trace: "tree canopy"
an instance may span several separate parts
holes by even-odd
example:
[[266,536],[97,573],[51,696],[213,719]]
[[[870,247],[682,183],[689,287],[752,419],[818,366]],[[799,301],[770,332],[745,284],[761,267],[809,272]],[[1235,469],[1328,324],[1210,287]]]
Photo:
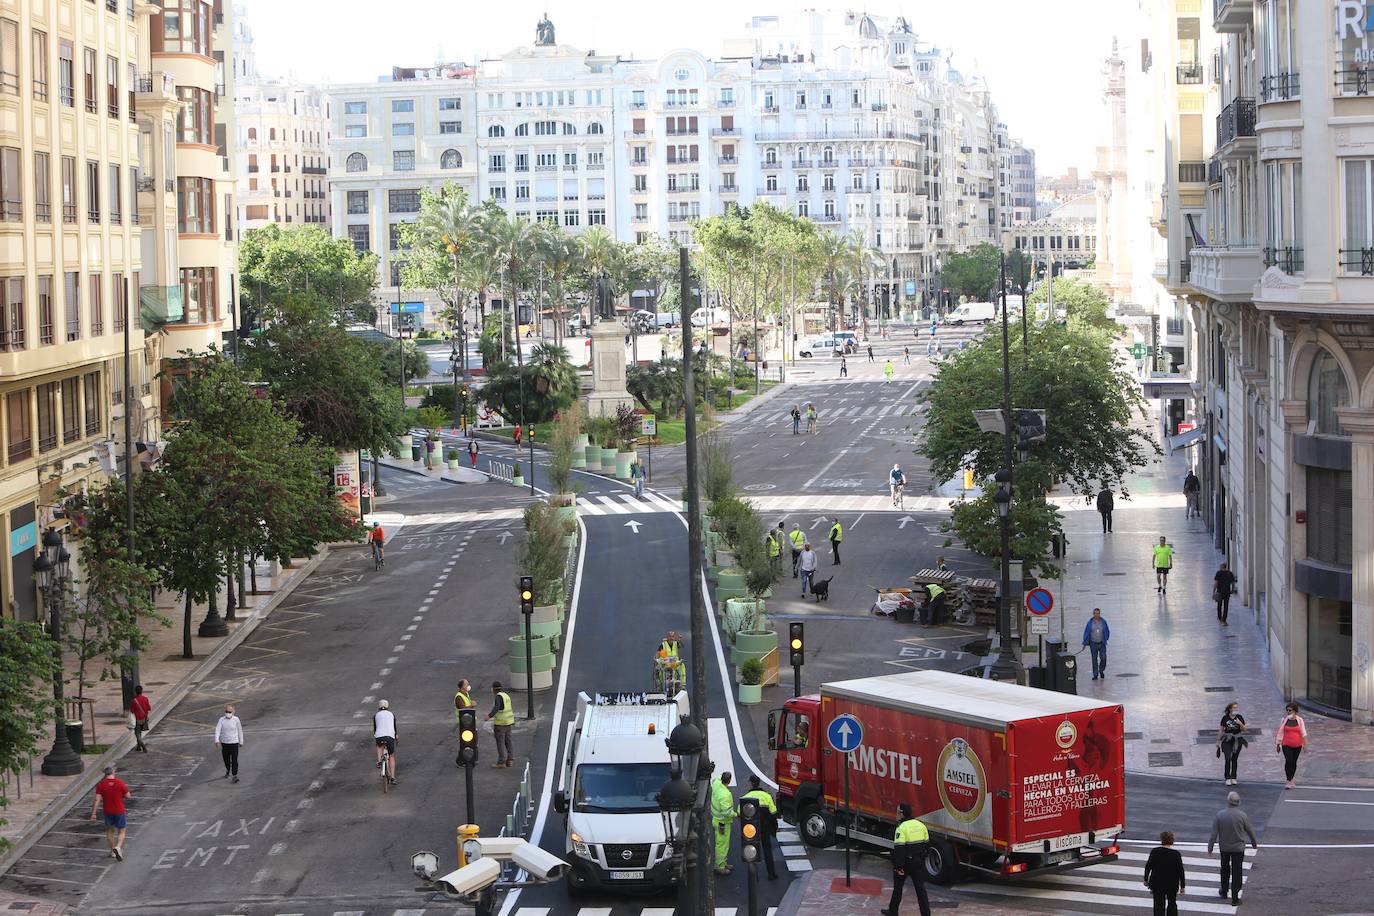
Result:
[[377,255],[358,251],[348,239],[335,238],[319,226],[285,227],[275,223],[245,232],[239,243],[240,300],[246,328],[284,321],[335,324],[353,322],[372,323],[376,320],[372,296],[377,284]]
[[[1058,277],[1053,280],[1054,305],[1056,313],[1062,308],[1071,327],[1095,328],[1105,330],[1115,330],[1120,327],[1108,314],[1110,299],[1103,291],[1091,283],[1080,278]],[[1048,285],[1042,283],[1030,297],[1030,305],[1044,305],[1047,300]]]
[[943,268],[943,284],[957,298],[966,298],[971,301],[989,301],[999,286],[1001,263],[1001,256],[998,248],[988,243],[983,243],[969,250],[952,254],[947,258]]

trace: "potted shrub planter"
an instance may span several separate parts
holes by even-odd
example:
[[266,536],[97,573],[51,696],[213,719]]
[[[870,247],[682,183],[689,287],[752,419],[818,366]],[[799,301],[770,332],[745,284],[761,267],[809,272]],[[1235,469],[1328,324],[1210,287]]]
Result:
[[575,468],[585,468],[587,464],[587,456],[588,436],[584,433],[578,435],[574,443],[572,462],[571,466]]
[[448,470],[457,470],[459,466],[459,457],[458,452],[454,449],[449,449],[446,455],[446,462]]
[[760,703],[762,699],[762,686],[763,668],[758,659],[751,658],[742,665],[739,670],[740,683],[738,689],[738,698],[740,703],[744,705],[754,705]]
[[636,452],[632,449],[628,450],[617,451],[615,459],[615,475],[618,480],[630,480],[630,468],[632,463],[636,457]]
[[718,582],[721,588],[744,588],[745,582],[745,571],[736,566],[721,563]]
[[[752,629],[737,632],[735,636],[734,653],[737,663],[744,664],[749,658],[761,659],[770,652],[778,648],[778,637],[776,631]],[[761,620],[754,626],[763,626],[765,622]]]
[[516,465],[513,472],[512,485],[516,487],[523,487],[525,484],[520,466]]
[[741,630],[762,630],[767,628],[764,622],[765,602],[761,599],[747,597],[731,597],[722,602],[722,614],[725,631],[732,644]]
[[[533,685],[536,690],[549,689],[553,684],[552,674],[555,662],[551,649],[549,635],[536,636],[532,635],[531,643],[532,655]],[[526,685],[526,671],[525,642],[522,634],[508,638],[509,668],[509,689],[524,691]]]
[[560,519],[567,525],[576,525],[575,493],[559,493],[550,498],[550,505],[555,508]]
[[607,474],[613,474],[616,469],[616,457],[618,453],[618,449],[614,447],[602,447],[600,450],[600,463],[601,472]]

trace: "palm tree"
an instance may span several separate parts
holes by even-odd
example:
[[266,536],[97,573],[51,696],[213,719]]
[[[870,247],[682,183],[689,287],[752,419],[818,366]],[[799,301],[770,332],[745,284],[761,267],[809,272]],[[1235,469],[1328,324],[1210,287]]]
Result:
[[593,227],[580,237],[581,258],[587,272],[589,283],[588,295],[593,309],[597,308],[596,295],[596,283],[604,274],[615,286],[623,271],[623,260],[621,248],[612,236],[602,227]]
[[853,265],[855,241],[852,236],[827,233],[820,236],[820,257],[823,275],[832,317],[832,333],[837,329],[834,325],[835,316],[843,307],[846,292],[851,282],[850,271]]
[[461,262],[479,247],[478,242],[482,229],[480,212],[469,203],[466,192],[455,184],[449,184],[442,189],[435,206],[425,209],[417,223],[417,229],[421,238],[428,244],[441,246],[452,260],[453,295],[450,304],[450,321],[463,339],[463,358],[466,362],[466,309],[468,284],[472,276],[461,269]]
[[510,215],[504,219],[495,221],[489,226],[494,255],[506,270],[509,287],[509,301],[503,304],[501,334],[501,356],[505,360],[505,315],[508,307],[517,306],[513,317],[516,323],[517,357],[519,361],[524,362],[518,342],[518,276],[521,267],[537,254],[538,229],[534,224],[515,215]]
[[576,270],[581,260],[581,248],[577,241],[565,232],[555,227],[542,235],[540,257],[547,270],[551,294],[551,308],[554,318],[554,342],[561,345],[564,338],[566,311],[566,280],[570,273]]

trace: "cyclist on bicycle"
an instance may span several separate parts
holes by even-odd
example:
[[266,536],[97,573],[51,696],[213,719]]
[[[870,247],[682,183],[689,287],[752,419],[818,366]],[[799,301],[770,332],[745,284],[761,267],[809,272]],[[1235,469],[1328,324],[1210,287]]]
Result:
[[383,749],[388,753],[388,764],[386,776],[392,785],[398,784],[396,778],[396,756],[397,728],[395,716],[389,709],[389,702],[385,699],[381,699],[374,717],[374,738],[376,749],[376,767],[381,769]]
[[379,522],[374,522],[368,533],[368,538],[370,545],[378,560],[384,560],[384,550],[385,532]]
[[899,464],[895,464],[889,474],[889,483],[891,495],[894,505],[900,500],[905,482],[904,474]]

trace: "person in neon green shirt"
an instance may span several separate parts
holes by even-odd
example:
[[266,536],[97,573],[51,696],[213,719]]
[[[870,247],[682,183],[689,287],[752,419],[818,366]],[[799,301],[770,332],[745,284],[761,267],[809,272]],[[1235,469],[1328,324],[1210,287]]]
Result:
[[731,773],[723,772],[711,785],[710,807],[715,840],[714,869],[717,874],[729,874],[732,869],[728,862],[731,830],[731,826],[736,816],[736,803],[732,793],[728,787],[731,781]]
[[1160,536],[1158,545],[1152,549],[1153,563],[1157,578],[1157,592],[1167,593],[1167,577],[1172,565],[1172,558],[1174,550],[1167,542],[1165,536]]
[[885,361],[883,370],[885,375],[886,383],[891,383],[894,373],[894,366],[890,359]]

